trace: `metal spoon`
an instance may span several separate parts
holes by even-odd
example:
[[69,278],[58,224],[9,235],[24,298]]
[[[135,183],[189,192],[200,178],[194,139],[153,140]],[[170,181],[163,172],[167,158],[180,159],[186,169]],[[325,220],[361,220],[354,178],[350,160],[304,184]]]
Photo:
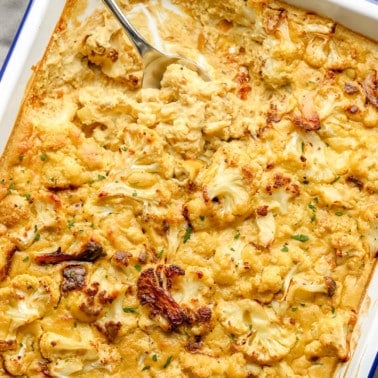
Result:
[[160,88],[160,84],[163,76],[168,66],[174,63],[179,63],[197,72],[202,79],[206,81],[211,79],[205,70],[197,64],[192,61],[180,56],[164,54],[150,45],[139,33],[128,20],[114,0],[102,0],[120,23],[134,45],[142,59],[143,67],[143,71],[142,88]]

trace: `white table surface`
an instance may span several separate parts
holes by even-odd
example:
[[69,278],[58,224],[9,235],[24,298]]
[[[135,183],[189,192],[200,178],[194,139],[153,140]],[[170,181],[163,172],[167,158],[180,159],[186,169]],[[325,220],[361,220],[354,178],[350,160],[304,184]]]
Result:
[[8,51],[10,45],[15,35],[29,0],[0,0],[0,68],[4,61]]

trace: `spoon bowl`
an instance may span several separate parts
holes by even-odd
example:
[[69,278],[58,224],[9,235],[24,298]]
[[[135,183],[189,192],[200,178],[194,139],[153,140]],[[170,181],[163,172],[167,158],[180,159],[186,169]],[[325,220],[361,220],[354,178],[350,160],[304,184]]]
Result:
[[160,88],[163,76],[168,66],[175,63],[181,64],[198,73],[199,76],[205,81],[210,81],[210,77],[206,71],[199,65],[193,61],[180,56],[165,54],[152,46],[145,40],[129,21],[115,1],[116,0],[103,0],[104,3],[120,23],[126,33],[138,52],[142,60],[143,66],[143,71],[142,88]]

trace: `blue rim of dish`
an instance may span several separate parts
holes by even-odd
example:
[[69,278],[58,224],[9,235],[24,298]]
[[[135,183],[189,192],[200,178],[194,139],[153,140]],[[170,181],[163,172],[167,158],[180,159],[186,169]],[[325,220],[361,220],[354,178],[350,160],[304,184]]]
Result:
[[374,361],[372,365],[369,373],[368,378],[374,378],[375,376],[375,374],[378,370],[378,352],[375,357]]
[[17,30],[15,35],[9,48],[8,52],[2,65],[0,69],[0,81],[1,81],[4,74],[8,65],[8,64],[18,40],[30,11],[32,5],[35,0],[29,0],[24,13]]

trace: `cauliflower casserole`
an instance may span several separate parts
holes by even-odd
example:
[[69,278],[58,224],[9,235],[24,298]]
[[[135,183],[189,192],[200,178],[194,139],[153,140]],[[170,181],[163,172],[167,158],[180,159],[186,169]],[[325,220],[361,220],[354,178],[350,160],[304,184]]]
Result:
[[327,19],[276,1],[244,0],[175,0],[171,6],[165,1],[119,1],[141,33],[156,46],[201,62],[213,79],[206,83],[187,67],[173,64],[166,71],[160,89],[141,89],[142,68],[139,56],[115,19],[104,7],[84,16],[85,0],[70,0],[29,86],[20,114],[0,165],[0,336],[1,376],[54,377],[332,377],[340,364],[349,360],[353,346],[350,341],[364,292],[374,269],[378,246],[378,45]]

